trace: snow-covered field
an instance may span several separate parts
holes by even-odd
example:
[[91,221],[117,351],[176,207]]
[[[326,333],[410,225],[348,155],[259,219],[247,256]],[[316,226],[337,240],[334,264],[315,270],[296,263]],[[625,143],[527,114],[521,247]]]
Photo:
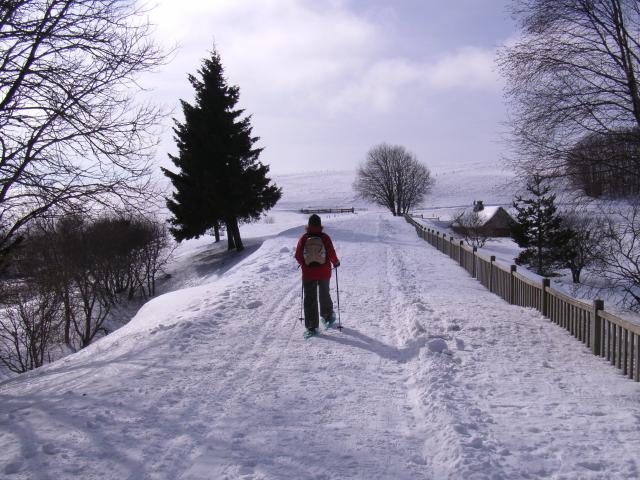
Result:
[[10,479],[479,479],[640,479],[640,385],[628,380],[555,325],[532,310],[509,305],[487,291],[448,258],[427,245],[404,220],[370,207],[355,214],[322,217],[343,264],[339,272],[342,331],[332,330],[305,342],[300,323],[300,279],[292,255],[306,217],[294,212],[298,207],[355,202],[346,174],[338,174],[324,183],[289,175],[277,179],[285,189],[285,198],[263,222],[242,228],[248,247],[245,253],[228,255],[208,238],[185,243],[177,251],[166,293],[147,303],[129,324],[84,350],[44,368],[0,383],[0,477]]

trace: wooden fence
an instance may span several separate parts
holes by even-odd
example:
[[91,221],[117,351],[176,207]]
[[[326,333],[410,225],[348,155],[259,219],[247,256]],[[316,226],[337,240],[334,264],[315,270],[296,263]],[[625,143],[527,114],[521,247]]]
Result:
[[424,214],[412,214],[413,218],[419,218],[423,219],[439,221],[439,216],[424,216]]
[[355,207],[349,208],[324,208],[306,209],[304,208],[300,209],[300,213],[310,214],[327,213],[355,213]]
[[406,220],[415,227],[418,236],[454,260],[471,275],[490,291],[510,303],[518,306],[534,308],[588,346],[595,355],[605,358],[625,375],[636,381],[640,381],[640,326],[616,316],[604,310],[604,301],[595,300],[590,304],[573,298],[551,287],[549,279],[545,278],[540,281],[533,280],[518,272],[516,265],[504,266],[496,262],[495,256],[487,256],[478,252],[476,247],[465,246],[463,241],[457,241],[452,237],[428,228],[414,220],[410,215],[405,215]]

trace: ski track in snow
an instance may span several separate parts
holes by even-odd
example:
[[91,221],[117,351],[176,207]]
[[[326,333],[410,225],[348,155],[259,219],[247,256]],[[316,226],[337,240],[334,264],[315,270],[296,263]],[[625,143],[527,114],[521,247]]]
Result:
[[268,241],[214,282],[161,296],[144,307],[129,325],[71,357],[0,385],[0,476],[9,479],[346,479],[529,479],[631,479],[640,477],[640,387],[588,352],[585,347],[533,310],[512,306],[487,292],[452,261],[423,242],[403,219],[371,212],[326,224],[343,265],[339,271],[343,333],[333,330],[304,342],[300,322],[300,280],[292,255],[300,229],[289,230]]

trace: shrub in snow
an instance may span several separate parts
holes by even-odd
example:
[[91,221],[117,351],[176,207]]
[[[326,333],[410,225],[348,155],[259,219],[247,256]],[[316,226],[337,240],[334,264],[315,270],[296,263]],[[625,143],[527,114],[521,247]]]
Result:
[[77,215],[67,215],[58,220],[41,221],[32,226],[21,246],[13,253],[10,273],[16,278],[14,291],[5,293],[2,300],[8,308],[0,318],[0,348],[10,364],[19,366],[12,370],[37,368],[44,361],[52,342],[63,342],[72,349],[82,348],[90,344],[99,333],[107,333],[105,322],[115,306],[135,297],[145,298],[155,294],[156,279],[170,255],[168,231],[163,223],[142,217],[103,217],[93,220]]
[[49,351],[62,322],[62,310],[60,301],[54,289],[49,285],[42,288],[23,289],[13,300],[0,319],[0,360],[11,372],[22,373],[41,366],[52,358]]
[[448,351],[448,347],[446,342],[444,339],[440,338],[436,338],[431,340],[430,340],[427,345],[430,351],[437,353],[445,353]]

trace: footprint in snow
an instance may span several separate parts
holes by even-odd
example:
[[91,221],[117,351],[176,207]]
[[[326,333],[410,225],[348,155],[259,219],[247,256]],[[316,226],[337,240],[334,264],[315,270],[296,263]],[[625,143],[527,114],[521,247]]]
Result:
[[49,443],[42,445],[42,450],[45,454],[49,455],[53,455],[57,453],[58,453],[58,449],[55,444]]
[[260,307],[263,303],[260,301],[255,301],[248,303],[246,306],[247,309],[254,309]]
[[448,351],[448,347],[446,341],[440,338],[436,338],[431,340],[426,344],[431,352],[438,353],[447,353]]
[[458,424],[453,427],[456,432],[463,435],[468,435],[468,430],[466,426],[461,424]]
[[594,471],[599,471],[604,470],[605,466],[603,462],[579,462],[577,465],[589,470]]
[[483,332],[487,330],[485,328],[480,326],[475,326],[477,327],[471,327],[470,330],[473,331],[479,331]]
[[483,448],[483,442],[482,438],[478,437],[475,437],[468,445],[474,448]]
[[22,462],[18,461],[16,462],[12,462],[5,466],[4,471],[5,474],[10,475],[17,473],[21,470],[22,466]]

